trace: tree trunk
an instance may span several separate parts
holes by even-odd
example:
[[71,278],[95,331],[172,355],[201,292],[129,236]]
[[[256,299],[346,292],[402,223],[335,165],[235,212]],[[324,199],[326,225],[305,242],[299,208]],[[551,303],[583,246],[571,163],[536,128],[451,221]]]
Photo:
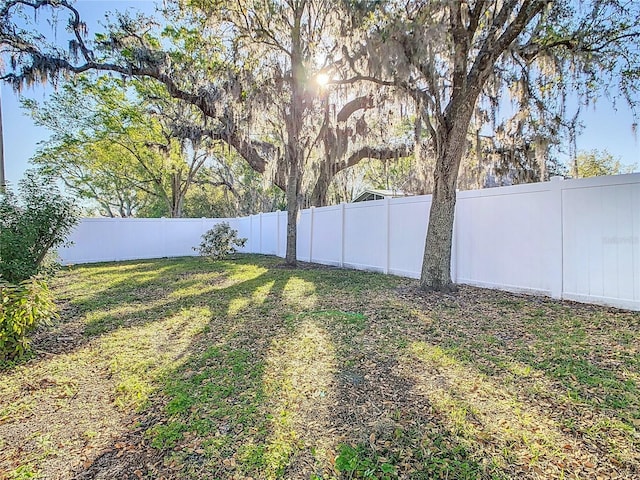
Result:
[[316,207],[322,207],[328,205],[327,196],[328,189],[333,177],[327,170],[326,167],[323,166],[319,175],[317,179],[311,195],[310,201],[310,205]]
[[434,189],[429,217],[428,228],[420,282],[420,286],[423,290],[448,292],[456,289],[451,279],[451,257],[457,181],[461,160],[464,153],[466,134],[469,126],[473,104],[467,104],[459,110],[452,127],[447,130],[443,129],[440,133],[443,147],[437,157],[434,172]]
[[292,162],[290,166],[290,172],[288,177],[286,194],[287,210],[287,233],[286,254],[285,258],[286,264],[293,267],[297,266],[297,224],[299,208],[298,194],[299,188],[299,174],[296,162]]
[[178,192],[173,191],[172,195],[172,199],[171,203],[170,212],[171,218],[182,218],[183,196]]
[[548,154],[548,140],[543,137],[539,137],[535,139],[534,146],[535,150],[534,151],[536,163],[537,163],[540,169],[540,177],[539,181],[543,182],[548,180],[547,160]]
[[302,7],[294,10],[294,19],[291,38],[292,42],[291,67],[292,71],[290,112],[285,117],[285,123],[287,134],[286,156],[288,171],[288,176],[286,188],[286,197],[288,214],[286,254],[285,258],[286,264],[292,267],[297,266],[297,220],[299,208],[301,181],[304,166],[303,165],[304,154],[301,150],[300,133],[304,118],[303,86],[305,77],[301,41],[301,25]]
[[452,282],[450,272],[453,228],[456,198],[456,180],[459,168],[454,168],[446,154],[443,158],[438,160],[434,174],[434,181],[435,185],[430,212],[425,250],[420,283],[421,288],[425,290],[446,291],[455,290]]

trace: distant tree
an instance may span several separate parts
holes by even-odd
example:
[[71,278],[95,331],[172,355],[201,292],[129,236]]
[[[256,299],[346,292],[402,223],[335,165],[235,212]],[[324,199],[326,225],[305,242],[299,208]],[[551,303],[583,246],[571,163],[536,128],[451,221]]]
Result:
[[270,182],[268,178],[252,169],[234,150],[226,149],[221,147],[214,150],[214,160],[204,168],[196,181],[196,188],[192,189],[186,196],[184,210],[185,216],[194,217],[234,217],[286,209],[286,203],[284,192]]
[[41,146],[32,161],[42,169],[59,177],[81,198],[96,201],[103,215],[127,217],[135,215],[138,210],[155,204],[162,205],[160,213],[172,217],[181,217],[185,197],[208,158],[213,144],[209,139],[184,137],[185,130],[180,128],[187,118],[192,123],[201,116],[188,105],[182,105],[169,98],[165,91],[147,81],[134,81],[127,84],[120,80],[106,77],[96,79],[82,75],[72,82],[67,82],[43,104],[24,99],[23,105],[28,109],[36,124],[47,127],[55,133]]
[[109,142],[81,143],[69,139],[57,147],[50,145],[43,145],[32,159],[33,163],[38,166],[43,174],[50,174],[62,180],[70,191],[79,199],[88,202],[90,211],[97,204],[97,213],[103,216],[124,218],[134,216],[152,201],[153,196],[136,188],[132,184],[131,179],[135,177],[131,163],[126,162],[130,154],[121,150],[118,146]]
[[606,150],[599,150],[595,149],[588,151],[582,151],[577,153],[574,163],[574,169],[573,173],[576,178],[583,178],[599,176],[615,175],[633,172],[636,166],[623,164],[620,159],[615,157]]

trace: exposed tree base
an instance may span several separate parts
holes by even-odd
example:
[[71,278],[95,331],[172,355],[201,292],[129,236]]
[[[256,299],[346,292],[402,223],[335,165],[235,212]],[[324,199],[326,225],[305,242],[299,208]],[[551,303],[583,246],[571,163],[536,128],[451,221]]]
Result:
[[419,287],[419,291],[430,293],[430,292],[439,293],[444,293],[448,294],[452,293],[456,293],[460,290],[457,284],[451,283],[445,285],[437,286],[437,287],[421,283]]

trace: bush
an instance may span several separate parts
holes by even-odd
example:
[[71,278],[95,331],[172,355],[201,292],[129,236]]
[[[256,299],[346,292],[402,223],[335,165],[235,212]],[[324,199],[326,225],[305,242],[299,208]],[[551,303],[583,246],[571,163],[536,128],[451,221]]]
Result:
[[18,186],[19,197],[8,189],[6,193],[0,194],[0,276],[11,283],[17,284],[34,276],[47,271],[51,265],[47,265],[47,254],[53,249],[63,244],[78,220],[78,214],[72,200],[62,195],[57,187],[53,178],[30,170]]
[[237,247],[242,247],[246,244],[247,238],[237,238],[237,231],[231,228],[228,222],[223,222],[214,226],[213,228],[202,235],[202,241],[198,247],[194,249],[202,256],[206,256],[215,259],[222,259],[229,255],[237,252]]
[[28,336],[38,325],[45,324],[51,319],[57,316],[57,311],[50,291],[44,281],[40,279],[27,280],[17,285],[13,285],[0,278],[0,361],[14,360],[25,354],[28,350],[30,343]]

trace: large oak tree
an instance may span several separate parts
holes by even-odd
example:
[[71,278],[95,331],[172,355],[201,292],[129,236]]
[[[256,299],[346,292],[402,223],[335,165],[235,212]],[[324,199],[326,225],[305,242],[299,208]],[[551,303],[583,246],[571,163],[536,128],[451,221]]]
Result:
[[393,85],[419,104],[419,116],[426,133],[427,145],[435,157],[433,201],[430,212],[420,285],[425,289],[446,290],[453,288],[450,271],[452,238],[458,176],[472,120],[485,117],[495,119],[501,99],[511,93],[516,97],[516,115],[539,128],[538,138],[544,139],[543,130],[565,126],[566,100],[568,90],[585,100],[618,88],[634,108],[638,101],[637,92],[640,75],[639,26],[640,2],[609,0],[594,0],[589,2],[536,0],[417,0],[409,2],[384,1],[355,3],[359,8],[352,19],[365,37],[346,56],[346,61],[357,74],[344,82],[363,79],[385,86]]

